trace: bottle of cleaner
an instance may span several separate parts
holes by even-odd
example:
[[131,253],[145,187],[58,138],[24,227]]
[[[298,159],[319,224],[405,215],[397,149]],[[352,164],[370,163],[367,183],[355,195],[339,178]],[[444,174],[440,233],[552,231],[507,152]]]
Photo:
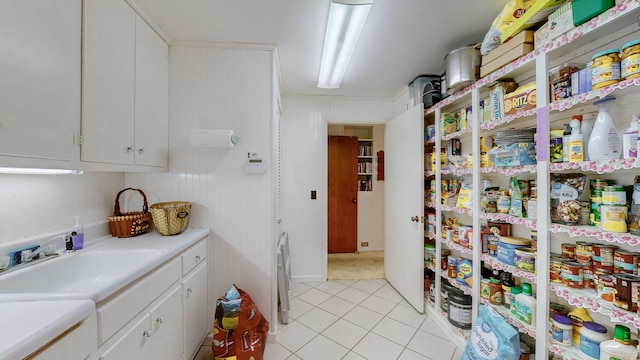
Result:
[[75,222],[74,226],[72,228],[72,233],[74,233],[72,240],[73,244],[73,250],[78,250],[83,248],[84,242],[84,227],[81,225],[80,220],[80,216],[74,216]]
[[584,161],[590,160],[586,146],[587,146],[595,123],[596,113],[587,113],[582,115],[582,118],[580,130],[583,138],[583,147],[585,148],[583,152],[584,157]]
[[535,327],[536,309],[536,300],[532,292],[532,288],[531,284],[527,283],[522,283],[522,293],[516,295],[515,299],[517,303],[516,317],[524,324],[531,327]]
[[584,159],[584,147],[582,135],[580,132],[580,120],[574,117],[570,123],[571,129],[571,134],[569,138],[569,162],[582,162]]
[[620,138],[616,129],[608,108],[611,101],[616,99],[613,97],[606,97],[593,103],[599,107],[598,114],[596,118],[594,127],[590,137],[588,145],[589,160],[615,160],[620,158],[622,148]]
[[637,349],[631,344],[630,329],[622,325],[615,325],[614,334],[614,339],[600,342],[600,360],[608,360],[612,359],[621,360],[636,360],[638,355]]
[[563,146],[562,147],[563,153],[562,162],[569,162],[569,147],[570,137],[572,132],[570,124],[564,124],[564,129],[562,142]]
[[623,159],[634,159],[638,157],[637,148],[637,144],[640,133],[640,126],[639,122],[638,115],[633,115],[631,121],[630,126],[623,134]]
[[580,346],[580,340],[581,330],[585,322],[592,322],[593,320],[589,315],[586,309],[582,308],[577,308],[567,314],[568,317],[572,320],[573,324],[573,344]]

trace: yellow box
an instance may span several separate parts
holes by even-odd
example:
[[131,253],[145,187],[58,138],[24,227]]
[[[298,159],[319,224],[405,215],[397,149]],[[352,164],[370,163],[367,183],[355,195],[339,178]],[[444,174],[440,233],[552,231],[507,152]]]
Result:
[[565,0],[538,0],[518,19],[515,22],[502,32],[500,41],[505,42],[523,30],[532,27],[537,24],[546,21],[549,15],[565,2]]
[[505,115],[514,114],[521,110],[525,110],[524,111],[536,108],[537,100],[536,90],[535,83],[530,83],[520,87],[514,91],[505,95],[504,100],[504,111]]

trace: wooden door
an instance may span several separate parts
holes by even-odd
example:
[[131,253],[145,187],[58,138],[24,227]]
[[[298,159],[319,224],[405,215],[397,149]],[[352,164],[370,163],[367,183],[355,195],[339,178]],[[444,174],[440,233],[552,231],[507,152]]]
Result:
[[424,312],[423,277],[424,206],[423,179],[424,156],[423,151],[423,114],[422,103],[388,122],[385,129],[385,241],[384,263],[386,277],[390,284],[419,312]]
[[345,253],[357,251],[357,193],[358,189],[357,174],[357,166],[358,146],[357,137],[351,136],[329,136],[328,155],[328,253]]

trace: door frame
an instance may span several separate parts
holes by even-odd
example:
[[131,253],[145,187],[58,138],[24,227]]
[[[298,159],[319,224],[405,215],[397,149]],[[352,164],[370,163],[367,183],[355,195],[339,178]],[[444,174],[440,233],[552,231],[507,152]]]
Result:
[[365,122],[359,121],[350,121],[347,119],[341,121],[327,120],[323,114],[322,118],[324,125],[322,128],[323,132],[320,136],[324,137],[327,140],[322,142],[322,193],[320,199],[322,202],[323,209],[322,214],[322,247],[323,249],[321,258],[322,262],[322,277],[320,281],[327,281],[328,271],[328,140],[329,126],[334,125],[372,126],[381,125],[386,125],[387,120],[381,121],[369,121]]

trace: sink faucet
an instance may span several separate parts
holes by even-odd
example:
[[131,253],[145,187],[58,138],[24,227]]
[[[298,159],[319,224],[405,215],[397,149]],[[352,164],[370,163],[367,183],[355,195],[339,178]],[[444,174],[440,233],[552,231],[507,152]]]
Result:
[[[46,243],[36,249],[32,251],[28,250],[22,251],[21,258],[21,262],[28,262],[36,258],[41,254],[45,255],[59,255],[55,252],[56,246],[55,248],[56,243],[60,237],[58,236],[53,238]],[[67,241],[66,239],[72,236],[69,234],[65,234],[65,241]]]

